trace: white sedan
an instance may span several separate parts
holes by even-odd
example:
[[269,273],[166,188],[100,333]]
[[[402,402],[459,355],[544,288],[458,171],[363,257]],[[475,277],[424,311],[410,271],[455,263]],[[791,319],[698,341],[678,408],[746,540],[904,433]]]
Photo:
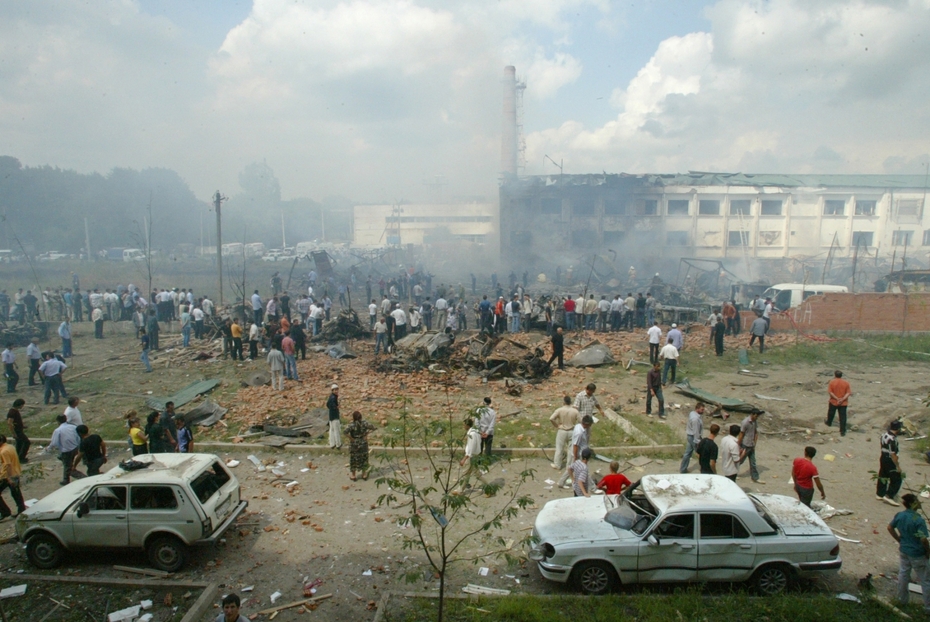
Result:
[[533,535],[535,544],[530,553],[544,578],[557,582],[571,582],[586,594],[604,594],[622,584],[717,581],[732,582],[751,580],[760,594],[769,595],[781,593],[793,578],[810,571],[837,571],[841,566],[838,540],[819,516],[793,498],[780,495],[745,493],[735,482],[718,475],[678,474],[670,475],[646,475],[621,495],[568,498],[549,501],[537,516]]

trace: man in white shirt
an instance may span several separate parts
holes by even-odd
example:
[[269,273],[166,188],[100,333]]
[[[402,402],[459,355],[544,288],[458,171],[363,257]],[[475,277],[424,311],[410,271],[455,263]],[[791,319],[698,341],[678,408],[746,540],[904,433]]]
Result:
[[399,340],[406,336],[406,315],[403,309],[399,306],[391,312],[391,316],[395,319],[394,330],[394,337],[395,341]]
[[191,315],[194,321],[194,336],[198,339],[202,339],[204,335],[204,322],[205,314],[201,308],[195,307],[191,313]]
[[369,315],[370,323],[370,330],[374,330],[375,324],[377,320],[378,305],[375,299],[372,299],[370,304],[368,306]]
[[441,331],[446,326],[446,322],[448,310],[448,302],[442,297],[438,297],[435,303],[434,307],[437,312],[437,325]]
[[705,408],[703,402],[698,401],[695,406],[694,410],[690,412],[686,427],[686,448],[680,466],[679,473],[687,473],[690,464],[690,460],[698,444],[701,440],[703,428],[702,416]]
[[26,350],[26,354],[29,365],[29,372],[28,385],[31,386],[38,384],[35,380],[35,376],[38,372],[41,361],[41,354],[38,346],[39,338],[33,336]]
[[67,422],[75,426],[82,425],[83,423],[81,412],[78,407],[80,400],[78,397],[70,397],[68,400],[68,406],[64,412]]
[[381,315],[388,315],[390,312],[392,307],[392,303],[389,297],[386,294],[380,304]]
[[7,380],[7,393],[14,393],[19,380],[19,376],[15,368],[15,360],[14,345],[10,342],[0,356],[4,365],[4,370]]
[[484,405],[478,409],[479,419],[479,430],[481,437],[481,452],[490,457],[491,453],[495,426],[497,418],[497,414],[495,410],[491,408],[491,397],[484,397]]
[[559,487],[565,489],[572,487],[566,483],[572,478],[571,464],[577,460],[581,459],[582,452],[590,447],[590,430],[593,423],[593,417],[590,415],[584,415],[579,422],[573,429],[571,442],[572,448],[568,460],[568,468],[563,474],[558,484]]
[[322,307],[314,304],[311,307],[309,316],[312,323],[312,335],[315,336],[322,330],[322,323],[324,315],[324,311]]
[[212,316],[214,311],[214,304],[209,298],[205,296],[202,302],[202,307],[204,315],[208,317]]
[[259,290],[254,290],[254,293],[251,297],[251,301],[255,323],[261,326],[262,320],[263,303],[258,291]]
[[249,334],[249,348],[250,354],[249,356],[250,360],[255,360],[258,356],[258,345],[261,335],[261,331],[258,325],[254,322],[250,325]]
[[665,361],[663,370],[662,381],[663,386],[667,385],[669,371],[671,371],[671,380],[673,384],[675,383],[679,356],[679,350],[674,346],[673,339],[670,335],[667,344],[659,351],[659,357]]
[[673,345],[675,346],[679,353],[683,350],[683,335],[679,328],[678,330],[677,324],[673,323],[670,330],[667,335],[668,338],[672,340]]
[[466,463],[471,461],[481,453],[481,440],[480,433],[472,418],[465,419],[465,426],[467,430],[465,446],[465,454],[463,458],[460,462],[460,466],[465,466]]
[[576,330],[583,331],[585,327],[583,324],[584,320],[584,316],[585,302],[583,296],[580,295],[574,300],[575,304],[575,324]]
[[654,321],[652,326],[648,329],[647,333],[649,346],[650,358],[650,363],[654,363],[658,362],[662,333],[657,321]]
[[611,303],[602,295],[600,300],[597,304],[597,332],[607,332],[607,326]]
[[610,330],[614,332],[619,331],[621,322],[622,315],[623,303],[618,293],[610,303]]
[[414,307],[410,307],[408,316],[410,329],[411,332],[419,332],[418,330],[420,327],[421,319],[421,315],[418,310]]
[[54,391],[55,398],[53,404],[59,404],[59,396],[68,397],[63,384],[61,374],[68,367],[56,358],[48,351],[45,356],[45,361],[39,366],[39,371],[45,379],[44,403],[48,406],[51,395]]
[[739,425],[734,424],[729,427],[729,434],[722,439],[720,445],[719,456],[721,467],[720,473],[735,482],[737,477],[739,463],[741,456],[741,450],[737,438],[741,430]]

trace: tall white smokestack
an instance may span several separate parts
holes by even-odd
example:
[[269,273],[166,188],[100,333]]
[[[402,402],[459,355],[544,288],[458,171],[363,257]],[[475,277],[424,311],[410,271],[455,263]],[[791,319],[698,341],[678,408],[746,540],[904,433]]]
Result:
[[517,122],[516,87],[515,66],[506,66],[504,70],[503,87],[503,103],[501,161],[501,171],[504,176],[517,174],[517,159],[518,155],[517,136]]

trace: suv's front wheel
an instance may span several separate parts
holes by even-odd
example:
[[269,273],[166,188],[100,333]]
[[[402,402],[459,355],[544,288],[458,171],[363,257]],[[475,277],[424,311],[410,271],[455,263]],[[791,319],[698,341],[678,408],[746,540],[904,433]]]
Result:
[[27,555],[31,563],[38,568],[43,569],[52,569],[60,565],[64,554],[64,550],[57,538],[47,533],[39,533],[29,538],[26,547]]
[[174,572],[179,570],[184,566],[187,556],[187,547],[174,536],[156,536],[149,542],[146,549],[150,564],[157,569],[169,572]]

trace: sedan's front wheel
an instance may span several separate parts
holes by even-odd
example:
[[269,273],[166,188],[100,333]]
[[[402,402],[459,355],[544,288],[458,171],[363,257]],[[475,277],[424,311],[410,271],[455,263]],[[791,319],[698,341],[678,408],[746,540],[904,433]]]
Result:
[[609,593],[615,589],[617,582],[617,577],[614,569],[608,562],[593,560],[580,563],[575,568],[573,572],[574,581],[579,589],[586,594],[593,595],[601,595]]
[[40,533],[28,538],[26,549],[28,558],[33,565],[41,569],[52,569],[56,567],[61,563],[64,552],[63,548],[59,541],[53,535],[46,533]]
[[771,564],[763,567],[756,571],[753,579],[754,585],[759,594],[765,596],[772,596],[780,594],[785,591],[791,579],[790,569],[786,566],[781,564]]

